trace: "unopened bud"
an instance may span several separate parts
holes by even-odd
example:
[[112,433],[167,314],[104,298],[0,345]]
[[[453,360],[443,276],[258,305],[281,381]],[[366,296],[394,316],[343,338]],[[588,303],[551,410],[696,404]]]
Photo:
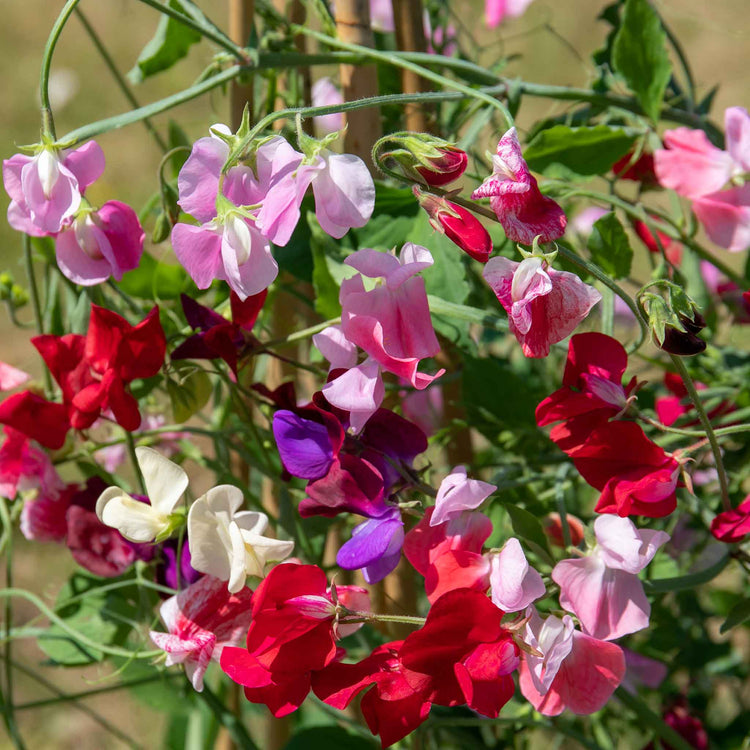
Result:
[[372,154],[377,165],[387,171],[397,171],[406,179],[414,182],[423,183],[433,187],[443,186],[458,179],[464,172],[468,163],[468,156],[464,151],[441,139],[426,133],[403,132],[386,136],[376,143]]
[[428,163],[415,168],[429,186],[438,187],[448,184],[458,179],[464,172],[468,164],[468,155],[463,151],[451,146],[444,146],[437,149],[440,155],[436,157],[427,157]]

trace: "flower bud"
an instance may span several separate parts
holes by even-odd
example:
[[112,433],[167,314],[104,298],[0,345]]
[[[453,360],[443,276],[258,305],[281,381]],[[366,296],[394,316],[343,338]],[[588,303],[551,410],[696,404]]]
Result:
[[491,237],[486,229],[476,217],[468,210],[443,198],[427,193],[422,193],[417,186],[413,186],[413,191],[421,206],[427,211],[431,225],[438,231],[444,234],[471,257],[485,264],[493,250]]
[[680,356],[693,356],[705,350],[707,343],[696,335],[706,326],[706,322],[693,301],[683,290],[673,284],[669,284],[669,301],[655,294],[644,295],[644,307],[647,312],[654,342],[660,348],[668,353]]
[[426,157],[428,164],[415,168],[429,186],[442,186],[457,180],[464,172],[468,163],[468,156],[464,151],[450,146],[446,146],[437,149],[440,155],[436,157]]
[[436,187],[445,185],[459,178],[468,166],[468,155],[463,151],[441,139],[426,133],[413,133],[407,132],[387,136],[376,143],[373,153],[376,164],[386,171],[397,170],[406,179]]

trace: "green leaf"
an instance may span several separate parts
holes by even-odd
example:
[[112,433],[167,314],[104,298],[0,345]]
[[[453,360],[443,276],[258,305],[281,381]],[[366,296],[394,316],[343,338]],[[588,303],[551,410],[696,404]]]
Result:
[[630,89],[635,93],[645,112],[654,121],[658,120],[665,90],[671,76],[671,65],[666,46],[666,33],[656,12],[647,0],[626,0],[621,26],[613,43],[613,64],[617,73],[622,75]]
[[633,258],[633,252],[626,233],[624,229],[614,213],[608,213],[595,222],[587,243],[591,256],[592,261],[614,279],[624,278],[629,275]]
[[725,621],[720,628],[720,633],[722,634],[741,624],[750,619],[750,598],[746,598],[740,600],[732,609],[729,613]]
[[571,175],[588,176],[605,174],[621,158],[630,150],[639,134],[635,129],[609,127],[604,125],[592,127],[569,127],[565,125],[557,125],[541,132],[534,138],[525,150],[524,157],[531,169],[535,171],[567,177]]
[[125,273],[118,286],[127,294],[133,297],[150,300],[169,299],[175,299],[183,292],[187,292],[192,286],[192,282],[182,266],[163,263],[147,253],[143,253],[138,268]]
[[[168,16],[162,15],[153,38],[148,42],[141,52],[134,68],[127,74],[132,83],[140,83],[146,78],[168,69],[187,55],[191,46],[201,40],[201,34]],[[168,6],[184,14],[189,15],[179,0],[169,0]]]
[[207,373],[201,369],[188,365],[192,370],[178,382],[171,379],[167,381],[167,391],[169,395],[176,423],[184,423],[207,403],[212,393],[212,385]]
[[644,581],[644,587],[647,592],[651,593],[686,590],[694,588],[699,585],[708,583],[721,573],[728,563],[730,559],[729,555],[725,554],[716,562],[712,565],[700,571],[683,576],[648,581]]
[[532,513],[518,506],[508,503],[503,503],[503,507],[507,510],[515,534],[526,542],[530,548],[550,564],[555,564],[549,549],[547,538],[540,522]]
[[339,285],[333,275],[329,263],[329,257],[336,257],[339,253],[339,248],[332,238],[320,228],[313,212],[308,212],[307,217],[311,235],[310,240],[310,249],[312,253],[313,264],[312,281],[315,292],[314,309],[325,318],[334,318],[341,315],[341,306],[339,302]]

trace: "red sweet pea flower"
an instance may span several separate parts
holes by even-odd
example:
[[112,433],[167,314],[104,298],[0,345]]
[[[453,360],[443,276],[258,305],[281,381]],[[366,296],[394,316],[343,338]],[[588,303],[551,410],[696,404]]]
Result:
[[348,706],[357,694],[372,686],[362,699],[360,706],[365,719],[372,733],[380,736],[383,749],[408,735],[426,719],[432,704],[427,700],[425,690],[429,685],[429,678],[409,670],[400,662],[399,653],[403,641],[387,643],[376,648],[371,655],[356,664],[333,663],[321,671],[313,674],[312,689],[316,696],[332,707],[342,710]]
[[[519,650],[510,633],[501,623],[504,613],[482,593],[467,589],[458,589],[444,594],[432,607],[422,628],[408,636],[401,647],[401,664],[409,671],[406,675],[407,680],[414,680],[413,687],[424,692],[430,702],[440,705],[451,706],[466,704],[473,710],[496,719],[502,707],[513,696],[514,686],[511,674],[519,665]],[[419,673],[416,679],[410,675],[414,672]]]
[[141,420],[136,399],[125,388],[131,381],[156,375],[161,367],[166,349],[166,341],[158,315],[158,307],[154,307],[142,322],[133,327],[123,318],[110,310],[92,305],[89,329],[86,337],[71,334],[61,337],[47,335],[35,337],[32,342],[39,351],[62,390],[63,400],[69,409],[71,425],[76,429],[84,429],[92,425],[102,411],[110,409],[121,426],[130,431],[137,429]]
[[[690,400],[682,378],[676,373],[666,373],[664,377],[664,385],[674,395],[656,398],[655,410],[660,421],[667,426],[671,426],[682,416],[693,410],[694,406]],[[734,409],[730,403],[722,402],[708,413],[709,420],[730,412]],[[699,382],[695,382],[696,390],[705,390],[707,386]],[[683,425],[687,427],[694,424],[698,424],[699,420],[697,418]]]
[[628,398],[636,386],[634,379],[625,389],[622,384],[623,375],[627,366],[627,353],[621,344],[613,338],[600,333],[593,332],[574,335],[570,340],[567,361],[563,379],[563,386],[539,404],[536,411],[536,418],[539,426],[545,426],[561,420],[566,420],[586,414],[596,421],[604,422],[615,416],[627,406]]
[[644,186],[654,186],[658,184],[654,168],[654,159],[653,154],[644,152],[639,156],[637,160],[633,161],[634,153],[630,152],[615,163],[612,168],[612,171],[618,179],[624,179],[643,183]]
[[[266,704],[275,716],[281,717],[297,709],[310,690],[311,673],[329,665],[337,655],[336,639],[343,634],[335,621],[337,609],[324,572],[316,566],[286,563],[273,568],[257,589],[253,598],[252,621],[247,637],[247,648],[226,647],[222,654],[221,667],[231,679],[245,687],[245,695],[250,702]],[[353,586],[336,587],[336,596],[345,607],[349,602],[353,610],[367,609],[366,590]]]
[[23,391],[4,400],[0,405],[0,422],[16,430],[31,439],[35,440],[45,447],[55,450],[60,449],[63,445],[70,426],[68,411],[64,405],[50,402],[29,391]]
[[[594,511],[601,513],[616,513],[622,517],[630,515],[641,515],[654,518],[669,515],[676,507],[676,489],[681,464],[676,459],[650,440],[638,425],[632,422],[616,421],[606,423],[596,428],[580,446],[565,449],[579,472],[589,484],[602,492]],[[556,432],[564,432],[565,425],[553,429],[551,437],[557,443]]]
[[713,519],[710,529],[714,537],[720,541],[729,543],[742,541],[750,532],[750,496],[749,494],[741,504],[732,510],[723,512],[719,514]]

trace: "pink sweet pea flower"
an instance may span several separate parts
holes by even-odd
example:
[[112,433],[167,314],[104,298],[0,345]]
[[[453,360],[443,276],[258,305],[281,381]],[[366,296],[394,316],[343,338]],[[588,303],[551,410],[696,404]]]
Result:
[[548,716],[557,716],[567,708],[575,714],[586,715],[596,712],[604,706],[622,680],[625,672],[625,659],[621,647],[589,636],[575,630],[572,618],[567,615],[560,619],[551,615],[542,621],[535,609],[530,608],[525,637],[526,643],[543,656],[538,656],[523,652],[519,671],[519,683],[522,694],[541,713]]
[[583,282],[574,274],[550,268],[542,258],[530,257],[518,263],[501,256],[494,256],[485,266],[483,275],[509,316],[509,329],[521,343],[524,355],[528,357],[545,357],[549,354],[550,346],[570,335],[588,314],[593,306],[601,300],[601,295],[597,290]]
[[750,247],[750,182],[743,185],[693,199],[693,210],[704,228],[709,238],[717,245],[733,252],[741,251]]
[[485,0],[485,19],[487,26],[491,29],[495,28],[507,17],[518,17],[522,15],[533,0]]
[[31,441],[26,435],[10,426],[4,426],[5,439],[0,448],[0,495],[11,500],[15,499],[18,493],[36,489],[40,495],[53,500],[57,498],[65,486],[54,467],[48,455]]
[[638,530],[629,519],[611,515],[598,517],[594,525],[597,544],[587,557],[560,561],[553,570],[552,578],[561,588],[560,603],[566,609],[575,613],[585,633],[601,640],[612,640],[646,628],[649,622],[650,606],[637,574],[652,560],[657,551],[670,537],[666,532],[644,529]]
[[[317,80],[312,87],[312,105],[316,107],[338,105],[343,103],[343,97],[341,92],[329,77],[324,77]],[[320,133],[327,134],[337,132],[344,128],[345,122],[343,113],[339,112],[333,114],[316,116],[313,118],[316,128]]]
[[743,502],[734,509],[720,513],[713,520],[710,527],[711,532],[716,539],[727,543],[731,543],[743,541],[746,536],[750,534],[750,495],[748,495]]
[[440,484],[435,501],[435,508],[430,520],[430,525],[435,526],[446,522],[459,516],[462,512],[478,508],[497,488],[496,486],[479,480],[467,478],[466,466],[461,465],[454,468],[451,472]]
[[203,677],[210,661],[219,662],[224,646],[239,646],[245,639],[252,617],[252,592],[245,587],[235,594],[229,594],[225,582],[210,576],[204,576],[187,588],[164,602],[160,609],[160,615],[167,628],[167,633],[151,631],[149,636],[157,646],[167,652],[166,666],[182,663],[195,690],[199,692],[203,691]]
[[512,241],[531,246],[536,236],[542,244],[563,236],[567,222],[564,212],[556,202],[541,194],[536,180],[531,174],[523,157],[515,128],[510,128],[498,142],[497,153],[493,157],[493,173],[472,194],[472,199],[489,197],[491,207],[497,216],[508,238]]
[[78,210],[82,195],[87,187],[100,177],[104,169],[104,155],[97,143],[91,141],[72,151],[63,151],[45,146],[33,157],[17,154],[3,162],[3,180],[5,188],[12,200],[8,210],[8,221],[13,228],[34,236],[42,236],[59,232],[64,222]]
[[77,213],[71,225],[65,226],[57,236],[55,246],[58,265],[65,276],[75,283],[87,286],[99,284],[111,277],[120,282],[124,272],[137,268],[142,254],[145,235],[137,216],[131,207],[118,201],[108,201],[98,211],[85,209]]
[[30,376],[28,373],[0,361],[0,391],[5,391],[12,390],[22,385],[29,380]]
[[[340,293],[342,308],[342,331],[347,339],[361,348],[384,368],[402,378],[418,390],[424,389],[445,371],[440,371],[434,375],[427,375],[417,370],[421,359],[434,356],[439,352],[439,345],[431,321],[424,282],[417,274],[434,263],[428,249],[407,242],[402,249],[399,257],[369,249],[359,250],[346,259],[345,263],[355,268],[361,274],[342,282]],[[365,290],[362,276],[385,279],[385,283],[369,291]]]
[[516,538],[510,538],[499,553],[490,556],[490,577],[491,597],[494,604],[505,612],[512,612],[524,610],[535,600],[545,595],[546,589],[540,574],[528,564],[520,543]]

